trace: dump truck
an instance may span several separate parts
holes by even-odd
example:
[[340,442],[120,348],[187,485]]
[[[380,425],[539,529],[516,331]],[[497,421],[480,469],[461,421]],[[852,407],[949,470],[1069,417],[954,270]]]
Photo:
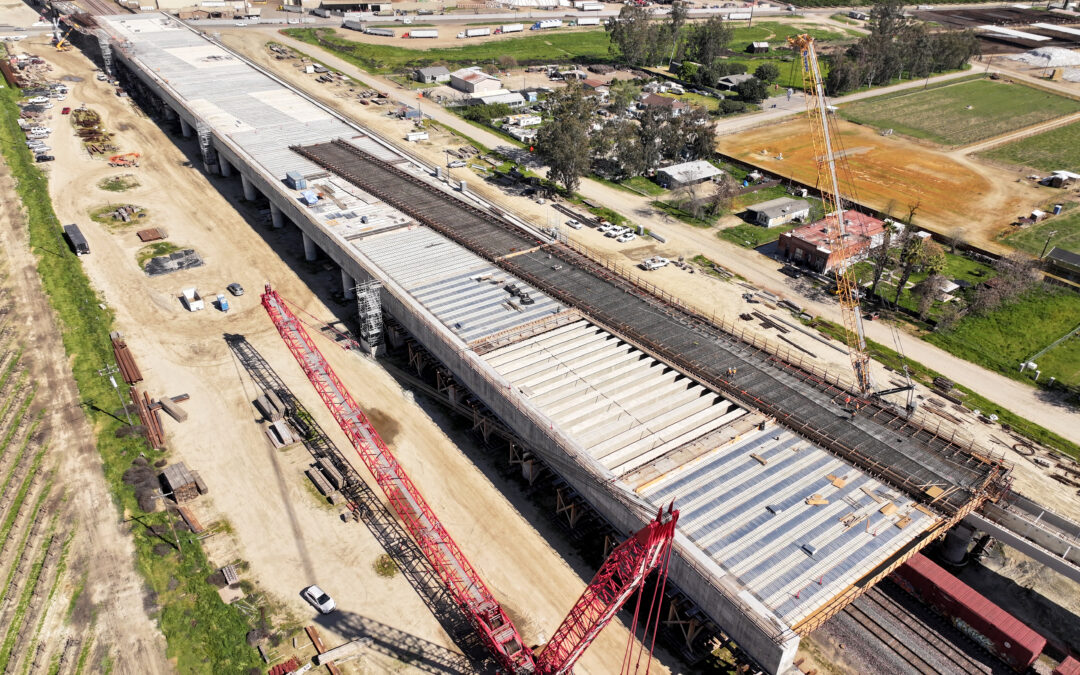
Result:
[[188,310],[192,312],[203,310],[205,307],[204,300],[195,287],[189,287],[182,290],[183,301]]

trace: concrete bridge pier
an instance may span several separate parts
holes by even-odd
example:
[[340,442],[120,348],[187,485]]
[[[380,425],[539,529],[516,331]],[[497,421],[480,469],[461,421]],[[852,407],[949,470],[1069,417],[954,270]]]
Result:
[[305,261],[315,261],[317,258],[318,248],[314,240],[305,232],[301,230],[303,241]]
[[243,193],[244,198],[246,201],[253,202],[257,200],[258,194],[253,182],[245,175],[241,174]]
[[356,298],[355,290],[356,282],[343,267],[341,270],[342,290],[345,298],[351,300]]

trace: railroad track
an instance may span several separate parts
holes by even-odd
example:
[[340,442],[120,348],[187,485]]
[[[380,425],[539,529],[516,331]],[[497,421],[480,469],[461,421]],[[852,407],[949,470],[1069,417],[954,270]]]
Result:
[[[954,673],[989,673],[996,672],[993,667],[970,656],[941,635],[936,628],[892,599],[876,587],[866,593],[855,602],[843,610],[881,643],[911,665],[913,671],[925,675],[944,675]],[[885,623],[889,619],[904,626],[907,630],[902,636]],[[943,668],[941,664],[948,664],[952,667]]]

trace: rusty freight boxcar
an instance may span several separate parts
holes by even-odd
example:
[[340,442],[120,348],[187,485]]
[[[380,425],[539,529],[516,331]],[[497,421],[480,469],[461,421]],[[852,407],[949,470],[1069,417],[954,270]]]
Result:
[[963,633],[1018,671],[1026,671],[1046,647],[1046,639],[948,572],[921,554],[917,554],[891,574],[891,579],[947,619]]

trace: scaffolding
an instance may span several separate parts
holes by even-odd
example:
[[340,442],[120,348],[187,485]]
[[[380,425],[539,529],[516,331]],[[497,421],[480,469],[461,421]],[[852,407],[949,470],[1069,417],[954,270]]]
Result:
[[360,283],[356,286],[355,291],[357,301],[360,329],[360,342],[363,349],[370,354],[374,356],[377,350],[383,343],[383,318],[380,293],[382,286],[377,280],[372,279]]

